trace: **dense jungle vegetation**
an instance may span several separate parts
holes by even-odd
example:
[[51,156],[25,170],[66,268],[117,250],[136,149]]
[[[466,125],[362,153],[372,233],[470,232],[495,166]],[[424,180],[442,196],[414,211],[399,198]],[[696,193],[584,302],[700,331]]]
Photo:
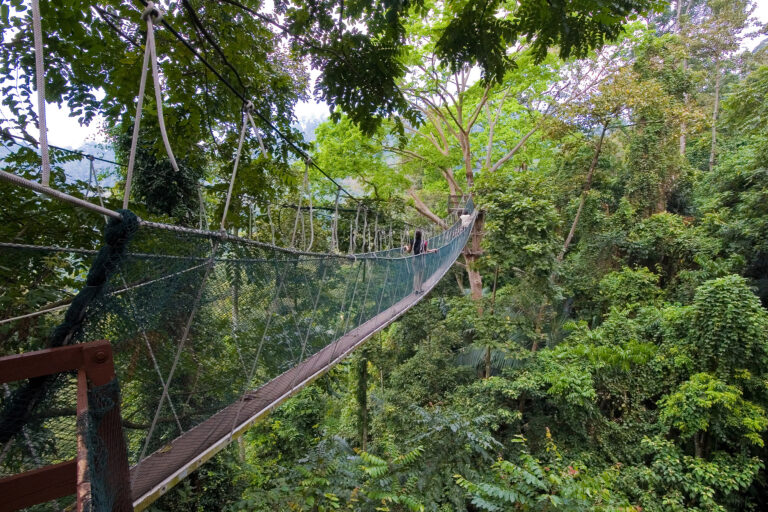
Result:
[[[274,2],[274,16],[259,15],[259,1],[184,2],[171,7],[166,18],[181,27],[229,77],[261,101],[271,120],[309,152],[314,162],[360,194],[371,205],[411,221],[444,225],[450,197],[472,197],[483,213],[462,259],[420,304],[344,362],[281,407],[152,506],[155,511],[263,510],[460,511],[533,510],[716,511],[765,510],[768,496],[768,45],[743,50],[743,40],[766,31],[752,16],[755,5],[748,0],[521,2]],[[165,32],[157,31],[160,48],[178,50],[161,66],[167,87],[165,112],[183,172],[174,176],[157,135],[156,116],[145,117],[135,189],[140,215],[193,226],[221,215],[239,128],[240,104]],[[118,159],[126,159],[141,51],[124,39],[143,40],[132,3],[116,1],[47,13],[53,58],[61,73],[49,73],[49,100],[67,104],[84,123],[101,116]],[[268,242],[273,234],[265,216],[252,216],[270,204],[301,201],[305,168],[273,132],[263,130],[270,155],[243,159],[228,230]],[[3,239],[11,240],[20,229],[36,231],[53,245],[97,244],[100,234],[90,215],[23,196],[2,184]],[[16,69],[33,69],[23,1],[2,5],[6,26],[16,25],[19,36],[4,35],[2,54],[3,107],[16,118],[1,125],[22,134],[35,119],[30,71],[8,84]],[[8,277],[0,296],[4,317],[50,303],[84,271],[81,264],[64,260]],[[331,118],[317,127],[313,143],[303,142],[291,109],[311,94],[331,105]],[[37,155],[9,143],[4,166],[35,174]],[[336,188],[313,169],[308,175],[316,205],[333,205]],[[56,169],[57,186],[79,195],[85,186]],[[108,203],[118,206],[123,177],[118,170],[102,172],[116,180]],[[320,72],[314,91],[309,90],[308,64]],[[19,335],[0,325],[0,343]],[[261,142],[248,136],[245,149],[255,153]],[[291,234],[278,230],[278,245]],[[46,224],[31,222],[46,212]]]

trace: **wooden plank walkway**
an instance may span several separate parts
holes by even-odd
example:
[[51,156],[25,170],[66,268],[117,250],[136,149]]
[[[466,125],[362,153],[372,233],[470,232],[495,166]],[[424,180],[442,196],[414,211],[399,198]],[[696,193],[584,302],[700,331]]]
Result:
[[301,363],[270,381],[256,390],[246,393],[243,399],[225,408],[172,441],[168,448],[151,454],[131,469],[131,484],[133,504],[136,511],[143,510],[168,490],[242,434],[253,424],[282,402],[302,389],[343,359],[378,331],[389,325],[422,299],[440,280],[453,264],[452,260],[423,282],[424,294],[411,294],[330,344]]

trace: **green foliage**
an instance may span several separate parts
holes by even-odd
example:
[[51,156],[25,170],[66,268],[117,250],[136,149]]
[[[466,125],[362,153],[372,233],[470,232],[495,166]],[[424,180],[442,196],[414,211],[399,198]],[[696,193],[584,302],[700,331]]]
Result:
[[[589,51],[617,38],[628,18],[649,10],[657,4],[649,0],[634,0],[617,5],[589,2],[552,8],[530,0],[516,5],[506,2],[450,2],[444,6],[427,1],[380,3],[368,1],[345,3],[334,0],[314,0],[310,2],[293,2],[285,0],[276,3],[277,12],[286,16],[286,30],[292,37],[293,50],[311,59],[314,66],[324,70],[314,92],[329,105],[334,119],[339,120],[338,107],[367,134],[374,133],[386,115],[401,114],[410,125],[423,118],[423,114],[409,105],[398,82],[407,75],[406,49],[413,44],[406,31],[409,18],[424,18],[428,24],[441,14],[434,13],[442,7],[447,21],[435,23],[428,36],[435,42],[437,59],[453,71],[479,63],[487,80],[500,81],[514,63],[506,54],[521,37],[530,41],[538,62],[543,61],[549,49],[558,46],[561,56],[586,56]],[[357,29],[361,23],[366,30]]]
[[634,309],[641,306],[652,304],[660,297],[661,291],[658,286],[659,277],[643,266],[635,270],[625,268],[620,271],[608,273],[599,283],[600,293],[606,303],[614,307]]
[[744,494],[764,465],[760,459],[739,454],[729,454],[725,452],[717,452],[708,460],[687,455],[672,441],[660,438],[644,438],[640,445],[650,461],[648,465],[626,468],[621,478],[641,509],[655,512],[668,511],[711,511],[744,510],[751,507],[749,499]]
[[747,370],[756,375],[764,374],[768,361],[768,313],[761,307],[757,298],[747,285],[743,277],[731,275],[707,282],[697,290],[692,307],[690,319],[690,341],[703,368],[729,380],[735,377],[740,370]]
[[[765,467],[768,424],[768,201],[767,69],[756,55],[735,56],[747,3],[706,0],[675,3],[645,26],[618,33],[628,17],[656,2],[431,2],[277,1],[274,18],[243,13],[262,4],[250,1],[193,4],[232,64],[244,73],[238,79],[193,23],[186,2],[172,5],[167,20],[192,38],[231,82],[264,102],[258,107],[285,131],[290,130],[292,105],[305,96],[306,74],[298,64],[305,59],[321,73],[314,95],[330,104],[334,120],[318,127],[312,158],[370,203],[397,209],[423,204],[441,216],[449,214],[445,195],[471,193],[484,210],[482,254],[469,252],[430,296],[369,344],[355,366],[343,364],[279,408],[246,435],[241,455],[228,451],[155,506],[157,510],[455,511],[512,510],[757,511],[768,499]],[[193,224],[198,213],[197,183],[206,182],[207,213],[220,216],[240,124],[240,105],[162,29],[157,30],[168,122],[182,168],[179,176],[170,170],[157,134],[156,107],[148,91],[134,192],[141,213]],[[102,114],[113,136],[123,141],[130,131],[141,50],[119,39],[91,5],[42,3],[47,42],[49,100],[65,102],[86,122]],[[267,202],[296,202],[305,164],[290,160],[285,144],[266,133],[266,155],[249,133],[227,227],[239,230],[253,221],[257,235],[271,236],[269,221],[249,215]],[[82,258],[4,251],[0,260],[0,308],[10,317],[65,300],[81,286],[87,266]],[[2,241],[33,239],[44,245],[97,247],[101,220],[34,194],[0,186]],[[171,396],[189,396],[184,408],[203,407],[196,389],[240,382],[241,370],[221,364],[222,354],[234,357],[237,337],[261,326],[242,325],[216,343],[205,342],[231,322],[226,315],[207,313],[194,330],[194,357],[180,359]],[[17,128],[35,123],[29,11],[15,0],[0,7],[4,30],[0,64],[4,104]],[[0,344],[11,353],[37,347],[55,322],[43,317],[0,327]],[[31,150],[5,156],[3,168],[30,179],[39,179],[38,158]],[[122,19],[127,36],[142,39],[133,4],[109,0],[98,5]],[[134,423],[149,410],[150,385],[125,387],[124,400]],[[64,155],[54,154],[54,187],[82,198],[89,185],[64,179]],[[328,205],[337,191],[309,170],[311,194]],[[296,216],[272,212],[278,241],[288,239]],[[464,290],[467,271],[483,273],[474,298]],[[588,53],[618,36],[622,45],[596,57]],[[609,125],[594,169],[591,162],[601,129]],[[151,368],[131,367],[133,374],[155,383]],[[175,435],[172,424],[157,426],[163,442]],[[716,111],[715,78],[721,78],[721,112]],[[588,56],[584,61],[560,61],[552,48],[564,56]],[[565,251],[565,238],[578,213],[573,240]],[[706,157],[714,146],[717,164],[710,173]],[[244,297],[240,308],[263,308]],[[162,351],[159,363],[168,365],[173,355]],[[342,217],[342,230],[350,231],[352,220]],[[234,266],[224,265],[228,277],[239,274]],[[158,329],[175,329],[174,317]]]
[[[314,157],[319,166],[328,170],[335,177],[353,179],[364,187],[374,200],[390,201],[401,194],[409,184],[405,177],[389,168],[377,139],[383,136],[383,129],[378,130],[375,139],[365,136],[361,130],[346,116],[335,122],[329,121],[318,126],[315,132],[317,150]],[[335,190],[329,192],[335,194]]]
[[764,443],[761,435],[768,427],[768,416],[763,408],[743,399],[741,390],[734,386],[729,386],[708,373],[698,373],[682,384],[676,392],[662,399],[660,403],[661,409],[660,419],[662,423],[679,431],[682,439],[689,439],[701,432],[707,432],[717,440],[730,442],[738,446],[743,442],[763,447]]
[[437,43],[438,55],[456,70],[468,63],[481,65],[486,79],[499,81],[514,62],[507,55],[507,48],[521,37],[532,42],[532,51],[539,63],[544,59],[550,47],[557,46],[561,58],[566,59],[571,56],[584,57],[593,49],[600,47],[607,41],[615,41],[621,33],[627,18],[655,6],[655,2],[642,0],[607,6],[599,2],[586,2],[576,5],[544,5],[535,1],[522,1],[510,8],[509,4],[498,0],[490,3],[475,0],[460,4],[455,9],[455,16]]
[[487,211],[488,219],[485,223],[485,242],[488,253],[487,262],[489,266],[499,265],[503,270],[522,269],[538,276],[547,276],[552,271],[559,246],[559,238],[555,237],[560,220],[552,204],[551,192],[544,183],[545,177],[532,171],[512,174],[490,173],[482,176],[476,186],[479,192],[479,206]]
[[[619,472],[614,468],[592,475],[587,468],[577,462],[563,459],[547,430],[546,456],[544,460],[534,457],[524,446],[514,461],[500,459],[491,466],[492,481],[472,482],[459,475],[455,476],[457,483],[471,496],[471,503],[480,510],[492,512],[507,510],[540,511],[550,510],[579,511],[585,510],[606,511],[634,510],[615,488],[615,481]],[[520,443],[526,443],[521,436],[515,440]]]

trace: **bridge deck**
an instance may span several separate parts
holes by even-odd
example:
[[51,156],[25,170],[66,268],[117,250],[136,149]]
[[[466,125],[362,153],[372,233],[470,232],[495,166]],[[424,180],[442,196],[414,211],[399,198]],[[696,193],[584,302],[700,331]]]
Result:
[[[413,293],[341,337],[298,365],[280,375],[256,390],[246,393],[242,400],[225,408],[172,441],[168,448],[154,453],[143,460],[131,469],[131,485],[134,508],[140,512],[173,486],[239,436],[257,420],[335,365],[371,336],[394,321],[426,295]],[[452,261],[438,270],[422,284],[426,292],[432,289],[452,266]]]

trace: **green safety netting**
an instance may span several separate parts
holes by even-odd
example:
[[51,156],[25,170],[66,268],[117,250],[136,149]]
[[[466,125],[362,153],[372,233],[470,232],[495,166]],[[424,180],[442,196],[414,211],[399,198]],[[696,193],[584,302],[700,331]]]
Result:
[[[121,397],[123,425],[132,472],[133,500],[142,501],[202,456],[217,451],[240,427],[291,394],[392,321],[423,297],[413,286],[429,290],[448,271],[465,246],[473,225],[458,222],[428,240],[429,253],[414,257],[401,248],[350,255],[343,246],[338,254],[301,252],[222,234],[144,223],[133,233],[114,234],[98,255],[94,251],[0,245],[0,254],[19,259],[34,251],[39,265],[46,250],[76,267],[107,265],[106,280],[101,287],[91,275],[80,293],[88,295],[86,303],[72,305],[63,323],[73,336],[57,333],[63,344],[106,339],[112,342]],[[30,383],[8,384],[0,395],[0,477],[72,458],[76,452],[75,378],[68,374],[44,384],[45,389],[31,406],[19,408],[19,397]],[[58,335],[44,336],[40,331],[47,324],[21,319],[0,325],[1,354],[43,348]],[[22,422],[7,421],[12,414],[23,415]],[[79,319],[70,311],[84,305]]]

